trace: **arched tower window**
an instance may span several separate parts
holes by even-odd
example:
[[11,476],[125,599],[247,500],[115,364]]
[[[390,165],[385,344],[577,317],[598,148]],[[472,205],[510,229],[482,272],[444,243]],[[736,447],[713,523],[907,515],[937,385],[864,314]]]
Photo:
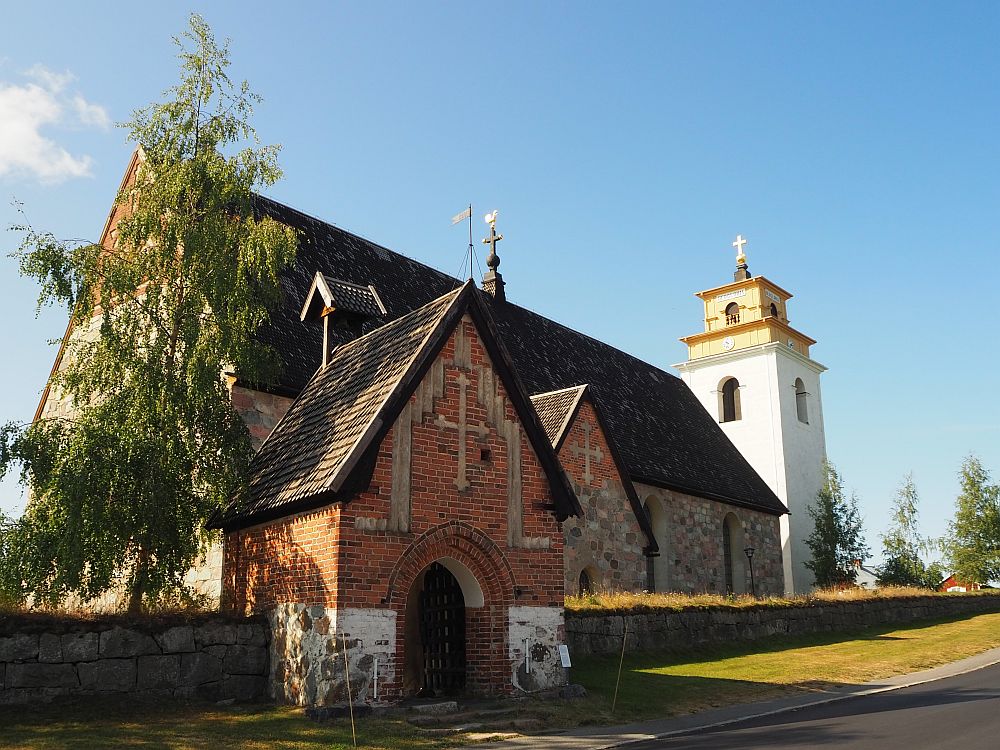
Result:
[[804,384],[801,378],[795,379],[796,403],[797,418],[801,423],[809,424],[808,411],[808,394],[805,390]]
[[778,310],[775,304],[771,302],[770,307],[770,315],[776,317],[778,317]]
[[740,389],[740,385],[737,379],[733,377],[729,377],[722,382],[719,391],[720,404],[719,415],[720,422],[726,422],[737,421],[741,419]]
[[729,325],[738,324],[740,321],[739,304],[732,302],[726,306],[725,312],[726,316],[726,324]]

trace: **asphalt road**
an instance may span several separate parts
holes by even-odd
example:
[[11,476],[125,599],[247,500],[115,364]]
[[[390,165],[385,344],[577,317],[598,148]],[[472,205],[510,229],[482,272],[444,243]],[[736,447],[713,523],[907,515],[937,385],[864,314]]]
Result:
[[697,733],[629,745],[629,750],[655,750],[681,748],[694,750],[776,748],[783,750],[832,747],[860,750],[915,750],[957,748],[964,750],[1000,750],[1000,664],[962,675],[908,688],[867,696],[852,698],[830,704],[748,721]]

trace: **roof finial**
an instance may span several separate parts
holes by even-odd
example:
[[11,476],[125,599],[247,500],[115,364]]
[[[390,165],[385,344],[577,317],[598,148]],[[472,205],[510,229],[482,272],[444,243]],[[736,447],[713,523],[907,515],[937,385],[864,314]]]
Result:
[[500,264],[500,259],[496,252],[496,243],[503,239],[503,235],[497,233],[495,225],[498,213],[496,209],[484,216],[486,223],[490,225],[490,236],[481,240],[485,244],[490,245],[490,251],[486,261],[489,270],[483,277],[483,289],[494,296],[499,301],[505,301],[504,283],[500,274],[497,270]]
[[739,233],[732,245],[737,251],[737,269],[734,275],[734,281],[741,281],[751,278],[748,268],[746,255],[743,248],[749,242]]
[[486,214],[484,218],[486,223],[490,225],[490,236],[481,240],[485,244],[489,244],[491,249],[486,261],[489,268],[494,271],[500,266],[500,259],[496,252],[496,243],[504,238],[501,234],[497,234],[495,226],[498,210],[494,209],[491,213]]

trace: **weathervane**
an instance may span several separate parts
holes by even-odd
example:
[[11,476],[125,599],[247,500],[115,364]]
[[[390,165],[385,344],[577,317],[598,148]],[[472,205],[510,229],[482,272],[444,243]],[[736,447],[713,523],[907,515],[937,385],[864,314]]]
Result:
[[486,214],[484,218],[485,222],[490,225],[490,236],[482,240],[483,244],[490,244],[490,252],[487,258],[487,265],[492,271],[496,271],[500,264],[500,259],[496,252],[496,242],[503,240],[503,235],[496,232],[495,224],[499,210],[494,209],[491,213]]

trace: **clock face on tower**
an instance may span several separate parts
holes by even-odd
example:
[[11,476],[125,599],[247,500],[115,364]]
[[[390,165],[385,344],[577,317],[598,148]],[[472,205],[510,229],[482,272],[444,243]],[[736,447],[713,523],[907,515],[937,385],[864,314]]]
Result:
[[722,344],[723,349],[726,351],[732,350],[736,344],[732,336],[728,336],[723,339]]

